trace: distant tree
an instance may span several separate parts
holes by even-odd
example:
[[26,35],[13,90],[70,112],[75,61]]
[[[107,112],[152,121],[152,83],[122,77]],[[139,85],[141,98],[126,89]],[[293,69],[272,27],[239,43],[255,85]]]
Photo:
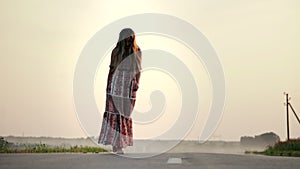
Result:
[[273,145],[278,142],[280,141],[280,139],[278,135],[272,132],[267,132],[269,133],[263,133],[263,134],[252,137],[250,136],[245,136],[241,137],[240,141],[242,145],[249,145],[264,146]]
[[258,136],[255,136],[255,139],[259,142],[263,143],[270,144],[274,145],[276,143],[280,141],[280,140],[279,136],[272,132],[267,132],[269,133],[265,133]]

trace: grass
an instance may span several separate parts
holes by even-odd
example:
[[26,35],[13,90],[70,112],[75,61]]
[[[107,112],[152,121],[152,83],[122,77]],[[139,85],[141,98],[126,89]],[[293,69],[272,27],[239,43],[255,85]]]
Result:
[[300,139],[292,139],[290,140],[276,143],[274,146],[270,146],[265,150],[261,152],[253,151],[247,151],[244,153],[248,154],[251,153],[256,154],[260,154],[272,156],[287,156],[300,157]]
[[22,146],[18,145],[16,145],[13,143],[8,142],[2,137],[0,137],[0,153],[65,153],[69,152],[74,153],[93,153],[106,152],[108,151],[104,149],[99,147],[93,147],[85,146],[79,145],[81,146],[74,145],[76,146],[71,146],[70,148],[66,148],[61,146],[50,147],[49,145],[40,143],[38,144],[23,144]]
[[5,147],[0,147],[0,153],[69,153],[67,152],[74,153],[93,153],[106,152],[108,151],[104,149],[99,147],[79,146],[76,146],[78,145],[69,148],[59,147],[60,146],[53,147],[49,147],[48,145],[39,143],[41,144],[36,144],[32,146],[25,145],[25,149]]

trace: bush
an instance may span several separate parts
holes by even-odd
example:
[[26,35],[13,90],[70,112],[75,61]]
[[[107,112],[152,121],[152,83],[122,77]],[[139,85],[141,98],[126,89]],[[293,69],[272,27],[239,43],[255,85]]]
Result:
[[264,154],[268,155],[283,156],[300,156],[300,139],[292,139],[290,140],[276,143],[274,146],[269,146],[267,150],[264,151]]
[[2,137],[0,137],[0,150],[7,149],[8,146],[8,142]]

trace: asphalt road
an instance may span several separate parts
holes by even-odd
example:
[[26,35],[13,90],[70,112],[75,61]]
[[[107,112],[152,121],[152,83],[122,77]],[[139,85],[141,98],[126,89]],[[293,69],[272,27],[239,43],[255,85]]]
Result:
[[300,167],[300,158],[292,157],[274,157],[258,155],[243,155],[221,154],[197,153],[167,153],[149,158],[128,158],[108,153],[90,154],[75,154],[69,153],[63,154],[57,153],[55,154],[0,154],[0,169],[33,169],[37,168],[50,169],[124,169],[166,169],[170,168],[175,169],[175,168],[186,169],[296,169]]

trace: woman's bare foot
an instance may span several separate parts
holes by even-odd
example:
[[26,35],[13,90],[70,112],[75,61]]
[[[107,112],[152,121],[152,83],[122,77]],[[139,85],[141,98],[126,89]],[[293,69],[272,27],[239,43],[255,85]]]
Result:
[[113,146],[113,150],[112,150],[115,154],[118,150],[118,148],[116,146]]
[[117,152],[115,153],[120,154],[124,154],[124,152],[122,148],[120,147],[118,147],[117,150]]

